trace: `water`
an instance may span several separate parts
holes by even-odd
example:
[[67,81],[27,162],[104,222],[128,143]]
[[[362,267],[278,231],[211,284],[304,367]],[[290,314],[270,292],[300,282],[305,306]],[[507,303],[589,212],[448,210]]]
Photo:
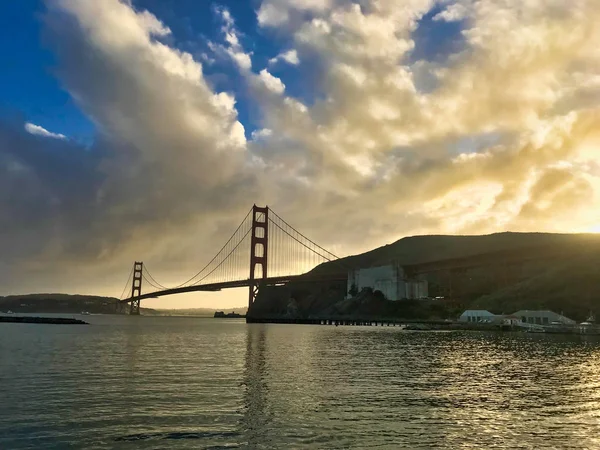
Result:
[[242,321],[217,319],[85,316],[91,326],[0,324],[0,449],[43,448],[187,449],[212,448],[512,448],[600,448],[600,344],[592,337],[452,332],[406,332],[397,328],[267,325],[247,325]]

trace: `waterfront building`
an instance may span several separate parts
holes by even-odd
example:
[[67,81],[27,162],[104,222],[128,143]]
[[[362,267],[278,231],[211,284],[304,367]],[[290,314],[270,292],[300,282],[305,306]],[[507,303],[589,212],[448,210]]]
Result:
[[514,313],[513,316],[520,318],[521,323],[524,323],[538,325],[550,325],[554,324],[567,325],[576,325],[575,321],[565,316],[549,310],[521,310]]
[[520,326],[521,324],[521,320],[518,316],[511,314],[507,315],[502,316],[502,325],[515,326]]
[[486,310],[465,310],[461,315],[458,320],[464,322],[481,323],[489,323],[497,321],[498,316]]
[[406,299],[420,299],[428,297],[428,284],[426,280],[417,277],[409,278],[401,266],[393,264],[374,267],[354,269],[348,272],[348,282],[347,287],[348,297],[350,297],[353,287],[358,292],[365,288],[369,288],[381,291],[388,300],[396,301]]

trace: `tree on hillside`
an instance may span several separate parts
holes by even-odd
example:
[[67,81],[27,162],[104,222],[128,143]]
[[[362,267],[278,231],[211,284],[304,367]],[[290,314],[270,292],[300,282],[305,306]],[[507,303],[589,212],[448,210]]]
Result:
[[353,283],[350,288],[348,292],[348,293],[351,297],[355,297],[358,293],[358,289],[355,283]]

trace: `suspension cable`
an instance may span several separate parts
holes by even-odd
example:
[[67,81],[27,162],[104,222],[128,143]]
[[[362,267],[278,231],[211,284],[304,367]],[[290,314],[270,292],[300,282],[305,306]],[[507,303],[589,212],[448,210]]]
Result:
[[293,230],[299,235],[318,248],[326,253],[327,253],[332,256],[333,256],[333,259],[340,259],[340,258],[331,252],[325,249],[301,233],[283,219],[275,212],[271,209],[269,207],[269,211],[286,225]]
[[156,281],[156,280],[151,274],[147,268],[146,264],[144,264],[143,269],[144,271],[145,269],[146,273],[151,280],[159,287],[165,290],[169,289],[168,288]]
[[[271,219],[269,217],[269,221],[271,222],[278,228],[298,243],[299,243],[306,248],[323,258],[330,262],[332,261],[331,259],[326,256],[323,255],[313,249],[312,249],[303,243],[298,239],[292,235],[287,231]],[[293,251],[292,251],[292,253],[297,253]]]
[[252,228],[250,228],[246,233],[242,239],[238,243],[229,253],[215,268],[202,278],[192,285],[197,285],[200,283],[209,276],[224,263],[231,254],[235,251],[248,235],[252,230]]
[[120,296],[119,299],[123,299],[125,297],[123,297],[126,291],[133,273],[134,267],[133,269],[133,265],[132,268],[127,279],[126,283]]
[[[189,283],[204,272],[226,247],[240,229],[245,222],[248,217],[252,212],[253,208],[251,208],[240,224],[232,235],[229,239],[211,260],[197,273],[192,277],[183,283],[179,285],[173,288],[178,288],[183,286]],[[195,285],[199,282],[191,284]]]
[[142,271],[142,278],[151,286],[156,289],[161,290],[162,288],[154,284],[147,278],[146,277],[144,273]]

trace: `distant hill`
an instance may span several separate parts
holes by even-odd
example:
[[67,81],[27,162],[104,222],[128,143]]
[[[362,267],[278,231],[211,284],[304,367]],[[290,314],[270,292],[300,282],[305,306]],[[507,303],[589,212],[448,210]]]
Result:
[[[57,293],[42,293],[38,294],[14,295],[0,298],[0,312],[12,311],[26,313],[67,313],[74,314],[84,312],[100,314],[117,314],[116,307],[117,298],[87,295],[73,295]],[[234,312],[245,315],[248,307],[239,307],[227,309],[194,308],[186,309],[159,309],[141,308],[141,313],[145,315],[162,316],[184,316],[213,317],[216,311],[222,311],[226,313]],[[123,308],[120,313],[126,313],[127,308]]]
[[[293,309],[301,316],[319,315],[332,311],[331,306],[344,300],[347,285],[309,282],[309,276],[330,274],[345,274],[350,269],[390,264],[411,265],[483,255],[489,255],[514,250],[523,255],[523,262],[507,264],[500,260],[488,265],[450,274],[442,271],[425,275],[429,282],[431,296],[452,297],[452,313],[471,307],[484,308],[494,312],[512,312],[522,309],[547,308],[570,315],[575,319],[583,320],[591,309],[600,311],[600,278],[598,274],[600,259],[600,234],[517,233],[508,232],[477,236],[456,236],[440,235],[407,237],[365,253],[322,264],[301,279],[286,286],[262,289],[250,315],[272,315],[289,314],[290,299],[295,300]],[[362,299],[360,313],[368,315],[369,308],[380,313],[385,310],[390,314],[403,314],[403,308],[384,308],[378,300],[378,307],[368,304],[376,300]],[[436,311],[436,316],[443,316],[444,312]],[[546,257],[550,250],[552,257]]]
[[84,311],[91,313],[113,314],[117,313],[116,308],[117,299],[112,297],[106,297],[86,295],[72,295],[56,293],[44,293],[40,294],[16,295],[0,297],[0,311],[5,312],[9,310],[14,312],[33,313],[80,313]]
[[503,232],[487,235],[429,235],[406,237],[392,243],[361,254],[345,257],[333,262],[323,263],[312,272],[338,272],[345,268],[358,267],[370,267],[388,264],[393,261],[406,265],[410,265],[442,260],[466,257],[515,249],[529,249],[554,247],[567,249],[574,246],[594,246],[600,249],[600,234],[576,234]]
[[239,307],[237,308],[233,308],[225,309],[219,308],[215,309],[207,308],[199,308],[177,309],[155,309],[156,315],[167,316],[185,316],[208,317],[213,317],[216,311],[221,311],[226,314],[231,313],[237,313],[242,315],[246,315],[247,307]]

